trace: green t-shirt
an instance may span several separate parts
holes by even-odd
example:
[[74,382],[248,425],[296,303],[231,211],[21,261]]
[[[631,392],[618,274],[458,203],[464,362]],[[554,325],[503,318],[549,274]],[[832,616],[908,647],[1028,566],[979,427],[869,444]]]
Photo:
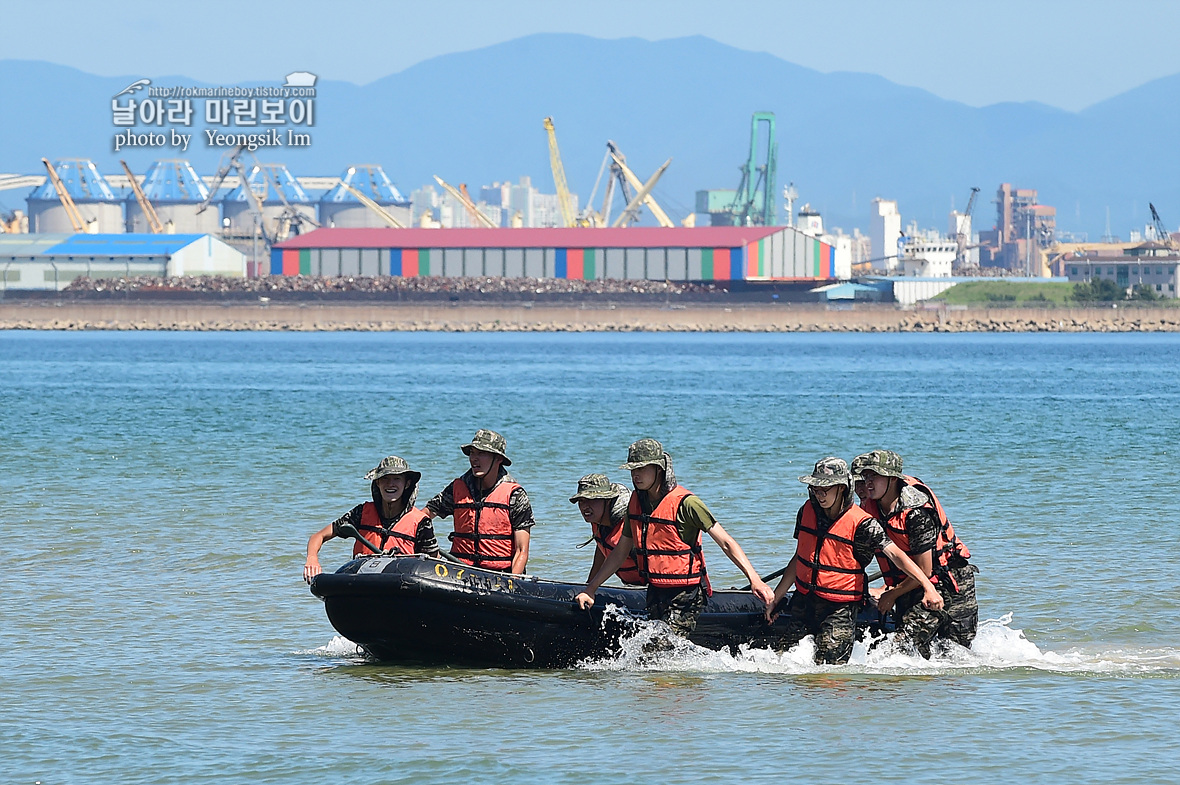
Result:
[[[696,542],[698,532],[706,532],[715,525],[716,519],[702,500],[694,495],[689,495],[681,502],[676,517],[678,533],[681,539],[687,544],[692,544]],[[646,493],[638,491],[634,493],[638,497],[641,509],[644,513],[649,514],[654,511],[655,505],[650,503]],[[635,539],[632,532],[630,518],[623,524],[622,535]]]

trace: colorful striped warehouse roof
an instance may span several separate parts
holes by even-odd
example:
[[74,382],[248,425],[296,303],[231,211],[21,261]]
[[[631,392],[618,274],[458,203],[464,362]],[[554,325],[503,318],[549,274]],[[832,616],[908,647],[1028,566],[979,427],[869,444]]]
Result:
[[280,243],[272,249],[271,274],[280,275],[371,275],[464,277],[487,276],[584,279],[727,280],[831,280],[834,276],[832,246],[791,227],[568,228],[423,229],[365,228],[322,228]]

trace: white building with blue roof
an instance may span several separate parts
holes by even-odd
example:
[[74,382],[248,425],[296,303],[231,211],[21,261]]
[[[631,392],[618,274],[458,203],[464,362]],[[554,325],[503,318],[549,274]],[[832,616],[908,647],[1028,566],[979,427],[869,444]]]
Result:
[[245,255],[210,234],[128,234],[0,234],[0,290],[61,290],[76,278],[124,278],[136,276],[171,277],[201,275],[244,277],[246,270]]

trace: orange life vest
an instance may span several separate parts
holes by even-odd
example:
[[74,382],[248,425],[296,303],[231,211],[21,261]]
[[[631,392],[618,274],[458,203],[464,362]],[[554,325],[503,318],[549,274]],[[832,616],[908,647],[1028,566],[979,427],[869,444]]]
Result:
[[[383,527],[375,502],[367,502],[363,504],[361,524],[357,527],[366,541],[370,542],[380,550],[390,550],[396,553],[409,555],[415,553],[416,537],[419,525],[427,516],[423,511],[412,507],[404,513],[398,521],[389,529]],[[354,541],[353,557],[375,554],[359,541]]]
[[702,584],[711,595],[698,530],[694,543],[688,544],[681,538],[677,526],[677,513],[683,500],[692,494],[682,486],[677,485],[665,495],[650,514],[643,514],[638,492],[632,494],[628,508],[628,516],[635,545],[634,550],[637,570],[642,580],[654,587],[688,587]]
[[501,481],[481,500],[476,500],[468,487],[461,478],[455,480],[452,485],[453,499],[454,532],[450,536],[452,543],[452,554],[469,565],[497,571],[511,571],[514,549],[514,536],[509,514],[509,503],[512,493],[521,486],[512,481]]
[[858,525],[873,517],[856,505],[852,505],[825,531],[820,531],[814,501],[810,500],[804,504],[799,525],[796,558],[796,589],[803,594],[810,594],[834,602],[864,602],[867,590],[867,577],[863,567],[854,557],[853,542]]
[[[619,522],[610,526],[601,526],[592,524],[593,536],[598,551],[605,560],[618,544],[622,534],[623,522]],[[615,573],[623,583],[631,585],[643,585],[644,578],[640,575],[634,554],[630,554],[624,561],[622,565]]]
[[[888,516],[882,513],[876,501],[866,502],[865,509],[881,521],[891,541],[912,558],[906,521],[913,509],[927,509],[935,514],[939,527],[933,555],[931,582],[937,583],[941,574],[948,576],[952,558],[956,557],[964,562],[970,558],[970,552],[957,536],[941,504],[931,489],[918,478],[907,476],[901,478],[904,484],[917,490],[927,496],[930,502],[918,508],[904,508]],[[886,585],[892,587],[905,580],[906,575],[882,554],[877,556]]]

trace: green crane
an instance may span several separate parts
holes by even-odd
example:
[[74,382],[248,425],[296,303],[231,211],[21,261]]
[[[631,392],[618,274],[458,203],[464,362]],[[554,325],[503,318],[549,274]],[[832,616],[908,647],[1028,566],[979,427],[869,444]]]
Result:
[[[771,112],[756,112],[752,115],[749,153],[747,162],[741,167],[742,178],[730,210],[733,224],[742,226],[753,225],[769,226],[776,224],[776,203],[777,173],[776,169],[777,149],[775,115]],[[764,122],[766,130],[765,147],[760,142],[760,127]],[[759,153],[764,149],[763,164],[758,164]]]

